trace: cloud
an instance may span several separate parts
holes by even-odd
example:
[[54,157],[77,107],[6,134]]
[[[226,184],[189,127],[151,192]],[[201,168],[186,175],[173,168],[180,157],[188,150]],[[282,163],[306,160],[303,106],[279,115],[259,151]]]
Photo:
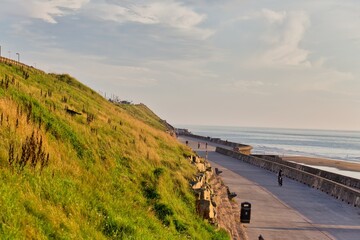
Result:
[[260,11],[252,12],[251,12],[244,15],[238,16],[235,18],[234,18],[227,22],[229,23],[233,23],[239,21],[246,21],[263,19],[267,22],[271,24],[278,23],[282,23],[285,19],[287,16],[287,15],[286,11],[280,11],[278,12],[268,9],[265,8]]
[[38,19],[42,20],[49,23],[57,23],[55,18],[60,16],[64,16],[74,11],[78,10],[91,0],[30,0],[26,0],[26,4],[24,0],[5,0],[1,4],[3,9],[2,13]]
[[203,38],[207,38],[213,34],[212,30],[199,28],[198,25],[206,19],[206,15],[198,13],[180,3],[173,1],[159,1],[144,3],[134,1],[130,5],[125,2],[116,4],[104,3],[92,4],[90,10],[94,18],[99,18],[103,20],[121,23],[131,22],[149,25],[161,25],[176,29],[185,33],[192,33]]
[[265,20],[267,26],[264,34],[259,37],[266,44],[261,53],[259,53],[250,61],[250,65],[260,66],[259,65],[284,67],[285,66],[312,66],[308,58],[310,51],[301,47],[301,43],[304,39],[306,31],[311,25],[310,19],[306,13],[302,11],[276,12],[268,9],[264,9],[259,12],[248,16],[246,20],[255,19],[260,19]]
[[301,65],[309,65],[308,56],[310,51],[301,48],[300,45],[304,37],[306,30],[310,26],[310,22],[309,18],[305,12],[295,12],[283,13],[285,12],[278,13],[268,10],[263,10],[264,16],[270,23],[275,24],[280,24],[280,32],[275,32],[275,34],[279,34],[278,38],[275,36],[271,39],[277,39],[273,44],[270,49],[265,52],[261,57],[261,61],[267,65],[290,65],[294,66]]
[[282,23],[286,17],[287,15],[285,11],[280,12],[276,12],[268,9],[262,9],[261,14],[262,17],[266,19],[269,23],[273,24],[274,23]]
[[34,18],[38,18],[50,23],[58,23],[55,19],[55,17],[67,15],[70,11],[72,11],[80,9],[83,5],[88,3],[90,1],[88,0],[54,0],[50,1],[46,0],[40,0],[36,1],[27,1],[28,8],[30,16],[30,17]]

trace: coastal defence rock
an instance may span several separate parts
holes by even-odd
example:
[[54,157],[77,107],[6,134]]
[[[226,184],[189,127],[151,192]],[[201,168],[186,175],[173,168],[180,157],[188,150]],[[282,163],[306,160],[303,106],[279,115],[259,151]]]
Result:
[[192,181],[191,185],[194,190],[199,189],[201,189],[204,185],[206,181],[205,176],[203,173],[198,173],[195,177],[194,181]]
[[211,165],[206,160],[196,157],[191,157],[190,160],[197,168],[199,172],[195,177],[191,184],[196,196],[196,207],[198,214],[211,223],[226,230],[228,232],[232,239],[246,240],[248,239],[239,218],[240,212],[238,204],[229,196],[229,188],[223,184],[220,177],[214,174]]
[[198,214],[204,218],[205,219],[210,220],[210,222],[213,222],[215,218],[215,209],[210,200],[199,199],[201,200],[197,200],[196,205]]
[[213,204],[215,208],[216,214],[215,218],[218,226],[224,229],[228,232],[232,239],[237,239],[248,240],[245,230],[243,226],[240,222],[240,211],[239,204],[235,201],[229,199],[228,194],[228,188],[222,181],[220,176],[214,175],[210,182],[210,186],[211,184],[214,194],[212,198]]
[[197,166],[198,171],[202,173],[206,172],[206,169],[205,164],[200,162],[201,163],[195,163],[196,168]]

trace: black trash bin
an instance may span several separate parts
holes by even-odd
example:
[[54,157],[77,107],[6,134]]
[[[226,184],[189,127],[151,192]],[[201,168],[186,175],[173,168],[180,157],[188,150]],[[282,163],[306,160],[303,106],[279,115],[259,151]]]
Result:
[[251,204],[248,202],[243,202],[242,204],[241,202],[241,206],[240,221],[242,223],[250,223],[251,209]]

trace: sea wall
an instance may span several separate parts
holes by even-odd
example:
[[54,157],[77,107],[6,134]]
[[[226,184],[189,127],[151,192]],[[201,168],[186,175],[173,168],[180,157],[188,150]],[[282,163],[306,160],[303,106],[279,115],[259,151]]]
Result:
[[225,140],[219,139],[221,138],[216,138],[206,137],[198,135],[193,134],[187,131],[184,131],[179,134],[194,138],[204,141],[208,141],[214,143],[232,148],[234,150],[236,150],[236,152],[241,152],[242,154],[249,155],[251,154],[252,146],[248,145],[241,144]]
[[[311,187],[322,191],[340,200],[352,205],[356,207],[360,207],[360,190],[345,185],[315,174],[303,170],[301,165],[296,163],[292,163],[292,166],[285,164],[275,157],[268,156],[267,158],[261,158],[254,156],[250,156],[221,147],[217,147],[216,152],[232,157],[262,168],[275,172],[278,172],[281,168],[285,176],[291,179],[298,181]],[[340,175],[341,177],[346,178],[346,177]]]
[[348,176],[344,176],[339,174],[330,172],[313,167],[307,166],[300,164],[283,160],[280,156],[274,155],[252,155],[252,156],[265,159],[268,160],[294,168],[319,176],[350,187],[360,189],[360,179],[353,178]]

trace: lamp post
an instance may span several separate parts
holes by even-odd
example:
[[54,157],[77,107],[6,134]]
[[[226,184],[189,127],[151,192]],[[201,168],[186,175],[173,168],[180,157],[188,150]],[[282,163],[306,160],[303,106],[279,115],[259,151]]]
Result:
[[18,56],[18,62],[20,62],[20,54],[18,53],[15,54]]

